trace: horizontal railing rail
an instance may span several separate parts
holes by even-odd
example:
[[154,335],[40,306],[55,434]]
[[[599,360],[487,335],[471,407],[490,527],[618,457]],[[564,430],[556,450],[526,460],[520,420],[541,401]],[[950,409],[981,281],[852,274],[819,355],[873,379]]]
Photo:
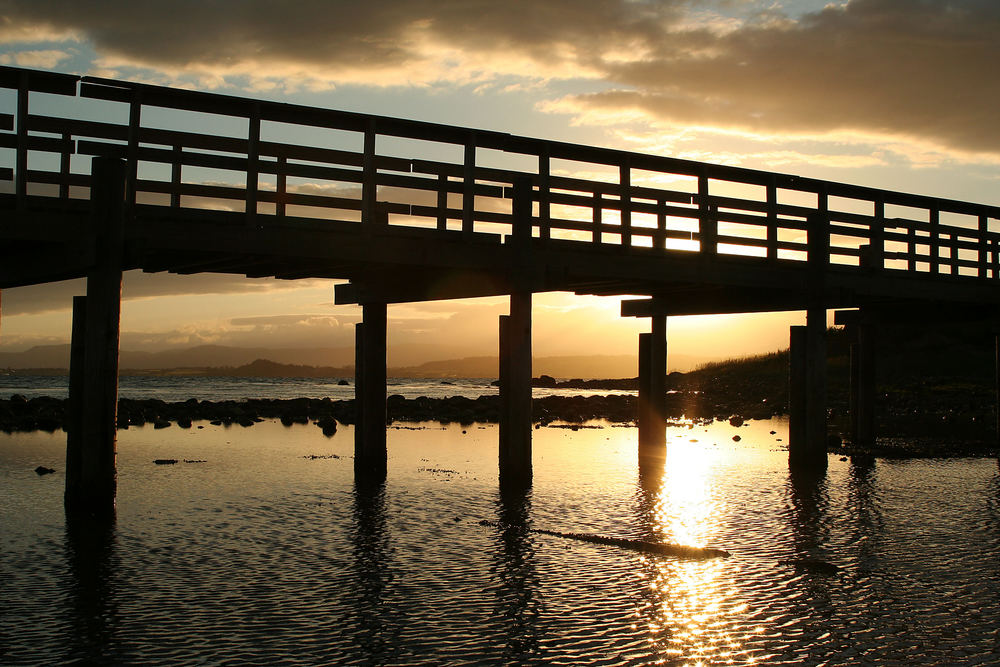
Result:
[[[128,160],[127,206],[220,207],[242,213],[251,227],[267,215],[343,219],[369,225],[415,226],[473,235],[484,233],[510,237],[515,229],[514,197],[520,181],[530,183],[530,230],[539,243],[556,240],[589,244],[602,250],[647,247],[668,252],[699,252],[707,258],[744,255],[766,261],[806,262],[818,272],[835,265],[954,279],[1000,280],[1000,207],[754,170],[389,117],[332,110],[97,78],[0,67],[0,88],[12,89],[13,108],[0,113],[0,145],[10,163],[0,166],[0,180],[11,182],[16,207],[24,209],[40,198],[69,200],[89,198],[90,175],[80,158],[110,156]],[[71,98],[118,109],[101,120],[87,120],[83,102],[75,115]],[[182,130],[155,126],[165,111],[193,115]],[[343,146],[311,145],[308,138],[321,131],[335,131]],[[197,118],[227,127],[228,135],[196,127]],[[393,155],[395,142],[420,142],[409,154]],[[59,114],[46,113],[48,96],[60,96]],[[462,159],[439,158],[437,154],[458,151]]]

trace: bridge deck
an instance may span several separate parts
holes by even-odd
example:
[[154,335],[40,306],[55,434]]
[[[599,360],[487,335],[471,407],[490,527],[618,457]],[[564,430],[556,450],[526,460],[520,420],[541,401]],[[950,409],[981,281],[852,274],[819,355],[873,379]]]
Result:
[[493,132],[107,80],[0,67],[0,83],[14,107],[0,117],[0,145],[12,163],[0,170],[9,192],[0,196],[0,288],[82,276],[93,266],[96,240],[90,220],[90,156],[117,156],[127,161],[125,268],[183,273],[218,272],[285,278],[325,277],[351,280],[337,291],[338,302],[401,301],[557,290],[591,294],[629,294],[668,297],[678,313],[801,309],[818,298],[831,307],[913,298],[981,304],[1000,303],[1000,208],[719,165],[541,140]]

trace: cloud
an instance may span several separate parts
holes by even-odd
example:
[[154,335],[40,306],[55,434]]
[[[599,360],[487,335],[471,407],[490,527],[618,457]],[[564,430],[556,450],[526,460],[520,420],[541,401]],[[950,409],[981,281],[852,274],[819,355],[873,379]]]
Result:
[[990,0],[854,0],[794,19],[770,11],[742,21],[703,11],[707,3],[586,0],[439,3],[435,2],[301,3],[290,13],[284,5],[258,0],[237,2],[103,3],[103,10],[68,0],[44,3],[15,0],[2,5],[5,26],[70,35],[85,35],[100,53],[102,66],[140,65],[220,83],[233,76],[249,77],[247,85],[261,90],[282,79],[313,87],[347,82],[402,84],[487,80],[511,73],[529,78],[600,78],[614,87],[575,96],[577,104],[617,115],[631,111],[680,125],[714,125],[778,134],[850,131],[929,139],[963,151],[1000,152],[1000,133],[995,132],[995,110],[1000,104],[1000,81],[993,75],[994,63],[1000,62],[1000,5]]
[[853,0],[792,21],[748,22],[737,29],[721,32],[704,29],[676,31],[658,49],[642,58],[607,64],[603,74],[616,87],[571,97],[575,105],[604,113],[606,117],[629,111],[678,126],[718,126],[776,135],[848,133],[922,139],[965,152],[1000,153],[1000,132],[996,131],[995,110],[1000,104],[1000,83],[993,71],[1000,58],[1000,4],[986,0]]
[[[129,300],[144,299],[162,296],[195,295],[213,295],[247,293],[260,293],[333,285],[330,280],[308,280],[282,281],[271,279],[250,279],[235,275],[206,273],[191,275],[177,275],[162,273],[150,274],[132,270],[124,275],[123,299]],[[86,294],[85,280],[80,279],[2,290],[2,316],[31,315],[71,309],[73,296]]]
[[25,67],[50,69],[55,67],[61,62],[71,57],[71,55],[65,51],[49,49],[50,50],[32,50],[7,53],[0,55],[0,64],[9,65],[15,65]]
[[554,74],[578,76],[600,44],[647,40],[661,31],[661,23],[676,18],[681,1],[632,3],[601,0],[514,0],[504,3],[477,1],[440,3],[433,0],[398,0],[358,3],[306,0],[293,6],[264,0],[235,0],[206,3],[195,0],[179,0],[169,3],[110,1],[98,4],[61,0],[39,3],[33,0],[9,0],[0,5],[0,14],[11,36],[37,34],[83,36],[99,52],[101,68],[117,68],[123,65],[149,67],[176,75],[250,77],[260,89],[262,79],[291,80],[309,87],[348,82],[388,85],[423,84],[439,80],[475,81],[502,71],[523,73],[538,68]]
[[531,90],[554,81],[573,81],[578,93],[561,108],[587,122],[615,124],[644,119],[671,127],[723,128],[773,137],[851,135],[886,138],[970,154],[1000,154],[1000,135],[995,126],[995,111],[1000,105],[1000,80],[993,71],[1000,58],[1000,4],[992,0],[855,0],[829,4],[819,11],[792,16],[773,6],[728,0],[512,0],[508,2],[408,0],[354,3],[307,0],[290,6],[265,0],[181,1],[158,3],[10,0],[0,1],[0,38],[10,43],[43,38],[87,41],[97,53],[94,67],[149,79],[205,87],[237,85],[256,91],[327,88],[343,84],[419,86],[473,84],[475,90]]

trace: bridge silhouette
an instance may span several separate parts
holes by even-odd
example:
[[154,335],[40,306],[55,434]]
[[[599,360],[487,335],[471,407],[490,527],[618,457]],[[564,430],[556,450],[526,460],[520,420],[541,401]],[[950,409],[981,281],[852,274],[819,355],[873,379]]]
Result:
[[825,332],[829,308],[856,332],[852,358],[852,437],[859,443],[874,439],[872,339],[881,322],[934,317],[992,325],[1000,297],[1000,207],[741,168],[382,116],[347,112],[91,77],[1,67],[0,84],[9,113],[0,113],[0,143],[12,165],[0,167],[0,181],[10,184],[0,198],[0,288],[87,277],[87,295],[75,298],[68,426],[67,506],[113,507],[120,295],[123,271],[218,272],[254,277],[346,279],[335,288],[335,303],[362,305],[363,322],[357,326],[355,467],[359,473],[385,475],[386,304],[509,294],[511,314],[500,317],[500,479],[506,485],[531,483],[531,294],[546,291],[646,297],[623,301],[622,316],[650,318],[650,332],[639,339],[639,454],[663,455],[667,316],[806,310],[808,324],[791,330],[790,461],[795,465],[826,466]]

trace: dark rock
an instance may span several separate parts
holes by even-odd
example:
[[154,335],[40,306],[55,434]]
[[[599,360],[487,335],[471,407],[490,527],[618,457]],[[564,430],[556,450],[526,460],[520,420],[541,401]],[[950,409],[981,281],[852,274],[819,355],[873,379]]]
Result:
[[156,459],[153,464],[160,465],[168,465],[175,464],[179,461],[175,459]]
[[154,429],[162,429],[170,427],[171,423],[168,421],[162,420],[158,420],[154,422]]
[[542,375],[537,378],[533,379],[532,384],[533,386],[543,388],[554,388],[558,385],[556,381],[553,377],[546,375]]
[[349,382],[345,379],[340,379],[337,383],[338,386],[349,386]]
[[738,442],[741,441],[741,436],[737,435],[735,435],[731,438],[734,442]]
[[324,435],[329,437],[334,435],[337,430],[337,421],[331,417],[325,417],[317,420],[316,425],[320,427]]
[[192,423],[190,419],[183,417],[177,419],[177,426],[184,429],[188,429],[192,427]]
[[55,473],[55,469],[49,468],[42,466],[37,466],[34,470],[39,476],[43,476],[43,475]]
[[731,426],[736,427],[741,427],[744,423],[744,418],[738,415],[734,415],[729,418],[729,422]]

